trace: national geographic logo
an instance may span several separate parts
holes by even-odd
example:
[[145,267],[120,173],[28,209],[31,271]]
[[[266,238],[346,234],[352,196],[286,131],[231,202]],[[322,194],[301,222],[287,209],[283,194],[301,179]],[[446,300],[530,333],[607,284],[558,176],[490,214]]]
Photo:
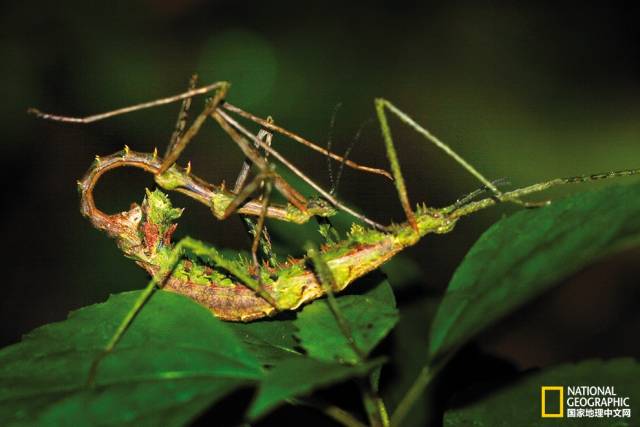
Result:
[[541,386],[541,418],[560,418],[564,417],[564,386]]
[[631,418],[630,397],[617,394],[614,386],[541,386],[541,418]]

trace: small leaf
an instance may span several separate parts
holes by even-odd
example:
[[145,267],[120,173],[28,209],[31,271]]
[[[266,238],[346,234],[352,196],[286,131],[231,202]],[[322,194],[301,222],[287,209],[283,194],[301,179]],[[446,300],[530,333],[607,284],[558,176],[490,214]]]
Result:
[[[349,325],[356,345],[360,350],[367,354],[382,340],[395,325],[398,319],[398,314],[395,304],[395,299],[389,284],[386,280],[382,280],[361,295],[345,295],[337,298],[337,302],[341,312]],[[303,309],[294,323],[298,330],[297,334],[302,346],[310,356],[320,360],[355,363],[360,360],[341,331],[325,299],[315,301]]]
[[283,359],[272,369],[268,373],[262,382],[258,393],[249,411],[249,417],[253,419],[257,418],[287,399],[306,394],[318,388],[343,381],[349,378],[368,375],[371,369],[380,365],[383,361],[381,358],[365,364],[355,365],[347,365],[325,362],[306,357],[295,357],[288,359]]
[[86,387],[91,362],[99,355],[115,329],[140,293],[129,292],[112,296],[107,302],[87,307],[72,313],[66,321],[43,326],[24,337],[23,341],[0,351],[0,426],[65,425],[154,425],[173,426],[183,425],[223,396],[242,386],[255,384],[263,375],[260,365],[232,332],[206,309],[182,296],[166,292],[157,292],[143,308],[114,350],[101,361],[93,388]]
[[283,359],[287,359],[302,354],[296,349],[297,343],[294,337],[296,330],[292,320],[284,320],[270,319],[247,323],[227,323],[228,327],[243,341],[246,346],[261,363],[265,365],[271,365]]
[[432,326],[430,352],[432,356],[437,356],[463,343],[488,326],[596,259],[631,244],[637,244],[640,233],[640,183],[626,186],[612,186],[595,191],[585,192],[554,202],[548,207],[531,210],[523,210],[495,224],[484,233],[471,249],[453,276]]
[[[592,360],[579,363],[559,366],[533,374],[527,375],[510,385],[501,387],[483,399],[452,409],[445,413],[444,427],[462,427],[466,426],[483,427],[542,427],[552,425],[560,425],[570,427],[597,426],[607,426],[628,427],[637,425],[637,415],[634,411],[634,402],[640,401],[640,364],[631,359],[623,358],[608,361]],[[614,387],[617,397],[628,397],[631,408],[631,418],[567,418],[566,400],[568,396],[567,386],[610,386]],[[541,417],[541,386],[564,386],[565,417],[557,420]],[[554,410],[547,406],[547,412],[558,412],[559,403]]]

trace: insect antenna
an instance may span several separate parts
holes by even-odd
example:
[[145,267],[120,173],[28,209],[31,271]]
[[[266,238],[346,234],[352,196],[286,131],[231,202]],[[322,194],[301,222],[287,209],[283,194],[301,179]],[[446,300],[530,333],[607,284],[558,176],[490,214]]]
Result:
[[[452,206],[453,210],[457,209],[471,202],[476,198],[481,195],[487,192],[491,192],[491,189],[485,185],[480,187],[456,200],[456,201]],[[510,181],[506,178],[500,178],[490,182],[497,188],[498,188],[504,185],[509,185]]]
[[[338,102],[334,108],[331,117],[329,127],[329,131],[327,143],[327,152],[331,152],[333,143],[333,133],[335,128],[335,124],[336,118],[338,112],[342,106],[342,102]],[[326,156],[327,162],[327,167],[329,176],[330,186],[331,184],[330,194],[334,194],[335,185],[332,167],[332,158],[328,155]],[[342,160],[344,162],[344,156]]]
[[[246,119],[258,124],[271,131],[279,133],[295,141],[308,147],[313,150],[328,156],[336,160],[341,160],[342,157],[325,149],[293,132],[272,123],[268,123],[265,119],[261,118],[243,110],[226,101],[220,105],[224,110],[238,115]],[[344,162],[349,167],[366,172],[381,175],[393,180],[392,174],[386,170],[365,166],[349,160]],[[219,108],[218,112],[221,114],[222,112]]]
[[[188,116],[188,112],[191,106],[192,96],[187,98],[183,99],[174,130],[171,136],[167,149],[165,153],[165,157],[172,152],[176,144],[182,136],[186,127]],[[189,82],[187,93],[192,92],[196,87],[198,80],[198,74],[193,74]]]
[[[476,201],[470,202],[456,209],[450,209],[449,218],[456,219],[501,202],[510,202],[514,199],[519,199],[524,196],[541,192],[553,187],[561,185],[574,184],[628,176],[640,175],[640,168],[638,169],[630,169],[593,174],[553,179],[513,190],[502,194],[500,197],[491,197]],[[551,202],[547,201],[542,203],[532,203],[522,202],[528,207],[540,206],[549,204]],[[449,207],[444,209],[449,212]]]
[[337,195],[337,190],[344,170],[345,162],[348,158],[352,150],[359,141],[365,127],[372,123],[372,119],[368,119],[360,125],[354,137],[349,145],[345,151],[343,155],[343,161],[341,161],[338,169],[337,174],[333,183],[330,193],[335,196]]
[[260,140],[222,110],[218,108],[214,117],[228,134],[242,147],[249,144],[245,138],[249,139],[260,146],[264,150],[269,153],[287,168],[318,192],[334,206],[348,213],[364,222],[370,226],[382,231],[388,230],[386,227],[355,211],[338,200],[316,183],[277,151]]
[[[339,167],[337,173],[335,180],[331,178],[332,186],[329,192],[330,195],[337,197],[337,191],[344,168],[345,162],[348,158],[350,153],[355,145],[359,140],[364,127],[372,121],[367,119],[359,128],[354,138],[346,149]],[[333,243],[340,240],[340,235],[337,229],[333,225],[329,218],[325,217],[316,216],[316,220],[321,227],[321,232],[328,243]],[[331,159],[327,157],[329,166],[331,165]],[[329,203],[326,199],[319,198]]]

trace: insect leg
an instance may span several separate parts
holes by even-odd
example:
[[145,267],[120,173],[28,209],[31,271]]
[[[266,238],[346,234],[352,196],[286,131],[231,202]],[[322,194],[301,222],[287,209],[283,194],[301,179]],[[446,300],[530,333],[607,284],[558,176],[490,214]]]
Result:
[[495,196],[500,197],[502,193],[492,182],[485,177],[463,158],[447,145],[416,122],[412,118],[402,111],[389,101],[385,99],[379,98],[375,101],[376,105],[376,109],[382,111],[386,108],[406,124],[442,150],[451,157],[465,169],[475,177],[485,186],[493,192]]
[[[367,355],[359,347],[354,337],[350,326],[346,319],[342,313],[333,292],[336,288],[336,280],[331,270],[319,251],[315,248],[312,243],[307,246],[307,254],[313,264],[315,272],[327,295],[327,303],[340,330],[360,363],[366,360]],[[387,410],[383,401],[378,394],[376,389],[370,385],[373,384],[371,376],[370,382],[364,381],[360,383],[360,385],[363,395],[365,407],[371,425],[390,425]]]
[[261,248],[263,253],[270,261],[272,265],[274,264],[273,253],[272,253],[270,237],[265,226],[265,221],[269,204],[272,188],[272,176],[266,176],[262,182],[263,187],[262,204],[262,209],[257,221],[254,225],[254,236],[251,251],[255,268],[259,268],[259,263],[257,255],[258,249]]
[[[245,157],[240,171],[234,185],[233,192],[238,193],[241,191],[245,184],[251,167],[251,163],[250,159]],[[271,146],[272,140],[272,134],[263,128],[258,132],[257,137],[259,140],[264,141],[267,145]],[[268,121],[272,123],[274,118],[268,117]],[[264,156],[265,160],[267,158],[269,153],[265,153]],[[254,148],[259,149],[258,145],[254,143]]]
[[[220,114],[222,113],[219,109],[211,115],[238,146],[247,158],[263,173],[270,173],[275,174],[274,181],[275,188],[292,204],[301,211],[306,211],[307,200],[292,187],[281,177],[274,172],[269,170],[268,164],[264,157],[254,148],[250,142],[235,129],[232,125],[227,122],[227,118]],[[273,149],[248,131],[242,127],[242,129],[251,140],[255,144],[259,146],[267,152],[273,152]]]
[[27,112],[43,119],[61,122],[86,124],[102,120],[119,115],[126,114],[132,112],[164,105],[207,93],[219,89],[228,87],[230,83],[224,82],[217,82],[209,85],[194,89],[177,95],[142,103],[94,115],[83,117],[78,117],[57,115],[43,112],[35,108],[29,108]]
[[391,179],[392,175],[386,170],[361,165],[336,154],[306,139],[295,133],[269,122],[267,119],[261,118],[243,110],[225,101],[221,106],[227,111],[232,112],[238,115],[254,122],[271,131],[279,133],[289,138],[318,152],[330,157],[335,160],[344,162],[349,167],[366,172],[382,175]]
[[[262,259],[268,260],[271,265],[275,266],[277,262],[272,250],[271,239],[267,229],[264,225],[264,217],[267,213],[268,203],[268,199],[272,190],[272,180],[261,185],[263,189],[263,193],[261,214],[257,223],[254,218],[241,214],[241,218],[250,236],[252,236],[252,256],[255,264],[258,265],[258,259],[257,254],[259,248],[260,250]],[[251,167],[251,163],[249,159],[245,158],[239,174],[236,180],[234,187],[233,192],[237,194],[242,190],[245,185]],[[261,129],[256,137],[270,146],[272,141],[272,134],[265,129]],[[270,117],[267,119],[271,122],[274,120]],[[267,152],[264,159],[268,156]],[[259,147],[254,145],[255,149]]]
[[219,104],[224,98],[229,88],[229,83],[223,82],[218,86],[216,87],[214,95],[211,99],[207,101],[206,105],[202,112],[198,115],[189,128],[172,144],[171,144],[158,172],[158,174],[164,173],[168,168],[172,166],[189,143],[198,132],[205,121],[217,108]]
[[400,167],[387,118],[384,110],[386,101],[382,99],[375,99],[375,106],[383,137],[388,158],[390,163],[395,185],[399,196],[402,207],[406,215],[408,221],[416,233],[418,233],[418,227],[414,212],[411,208],[407,193],[405,184]]
[[[236,121],[219,108],[213,115],[216,120],[221,126],[232,138],[240,146],[243,151],[252,149],[249,144],[246,138],[250,139],[261,147],[264,151],[269,153],[292,172],[306,182],[335,207],[340,209],[363,221],[370,226],[383,231],[388,229],[382,225],[355,211],[338,200],[316,183],[277,151],[260,140]],[[248,156],[252,162],[262,170],[266,170],[266,162],[258,156],[258,159]],[[289,198],[281,186],[281,182],[277,178],[273,181],[275,186],[285,197]]]
[[91,387],[95,384],[95,380],[100,362],[111,353],[133,321],[157,288],[162,288],[165,282],[174,271],[179,261],[182,254],[182,247],[179,242],[173,249],[170,255],[169,270],[165,272],[159,272],[158,275],[152,277],[147,286],[143,289],[130,310],[126,313],[113,334],[99,355],[93,361],[89,371],[87,385]]
[[[220,255],[216,249],[190,237],[184,237],[175,247],[179,248],[181,255],[183,250],[188,250],[193,254],[208,260],[218,267],[228,272],[234,276],[247,287],[256,293],[256,295],[264,299],[277,310],[279,310],[277,303],[273,297],[268,293],[260,282],[252,277],[247,271],[239,266],[234,262],[227,259]],[[256,273],[260,276],[260,270]]]
[[185,237],[176,244],[172,250],[167,264],[169,268],[154,275],[145,288],[140,294],[129,311],[125,315],[102,351],[93,361],[88,374],[87,384],[90,388],[94,385],[99,366],[102,360],[112,352],[126,331],[151,297],[156,289],[161,289],[173,273],[187,249],[195,255],[209,260],[218,267],[229,272],[271,305],[278,311],[277,303],[270,294],[254,279],[244,270],[232,262],[221,256],[216,249],[189,237]]

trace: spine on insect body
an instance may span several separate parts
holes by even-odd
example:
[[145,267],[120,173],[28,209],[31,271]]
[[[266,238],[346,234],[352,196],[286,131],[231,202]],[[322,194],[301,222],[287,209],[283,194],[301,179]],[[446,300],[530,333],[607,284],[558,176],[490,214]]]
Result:
[[[167,196],[160,191],[148,191],[141,205],[134,204],[128,211],[113,215],[107,215],[96,208],[90,195],[98,172],[90,171],[82,182],[81,201],[83,214],[91,220],[94,226],[107,232],[117,243],[121,250],[162,283],[164,289],[184,295],[208,308],[219,318],[231,321],[249,321],[269,316],[283,310],[292,310],[323,295],[326,291],[306,259],[290,259],[276,266],[264,265],[257,272],[254,265],[243,259],[227,260],[253,277],[259,274],[264,288],[276,303],[276,307],[258,295],[228,271],[206,258],[185,250],[177,265],[171,265],[173,246],[172,237],[182,210],[173,207]],[[405,247],[412,245],[429,232],[442,233],[450,230],[455,222],[433,210],[423,209],[417,212],[420,235],[415,234],[414,230],[407,224],[396,225],[387,233],[354,225],[344,240],[323,246],[321,255],[327,263],[335,278],[335,292],[341,291],[358,278],[379,267]],[[117,163],[116,157],[101,159],[104,168],[116,167],[109,162]],[[169,277],[160,277],[168,271],[172,271]]]
[[[173,207],[167,195],[158,190],[148,191],[142,205],[132,204],[129,210],[111,215],[103,212],[96,207],[93,196],[93,188],[104,173],[118,167],[136,167],[154,174],[157,184],[166,189],[176,190],[208,205],[230,203],[233,195],[194,176],[187,170],[173,166],[165,173],[158,175],[161,163],[157,155],[134,152],[128,149],[96,160],[78,185],[81,198],[81,212],[96,227],[115,239],[118,246],[126,256],[132,259],[160,282],[166,290],[182,294],[208,308],[219,318],[232,321],[249,321],[272,315],[279,311],[294,309],[325,294],[325,289],[306,259],[291,259],[276,265],[264,265],[257,269],[251,262],[242,259],[226,260],[225,264],[233,263],[235,271],[246,271],[247,277],[259,277],[264,289],[272,297],[270,302],[259,296],[226,269],[204,257],[185,251],[177,265],[171,265],[174,245],[172,238],[182,211]],[[386,232],[354,225],[344,240],[324,246],[320,253],[335,277],[335,292],[341,291],[358,278],[379,267],[404,248],[413,245],[425,234],[448,232],[456,221],[441,211],[421,207],[416,212],[419,234],[407,223],[394,225]],[[289,213],[293,207],[289,206],[269,206],[268,216],[290,221]],[[244,203],[238,213],[259,214],[262,209],[262,201]]]
[[[185,295],[211,310],[217,317],[231,321],[249,321],[269,316],[283,310],[293,310],[324,295],[326,290],[315,273],[311,264],[304,259],[290,259],[275,268],[265,265],[260,272],[252,271],[253,267],[248,261],[238,261],[238,266],[261,276],[264,287],[276,303],[278,309],[231,276],[223,275],[212,266],[201,267],[195,259],[184,262],[168,280],[164,289]],[[357,279],[378,268],[405,248],[414,244],[423,236],[429,233],[445,233],[452,229],[455,222],[436,212],[424,210],[417,215],[420,234],[416,235],[412,227],[407,223],[394,226],[392,232],[386,233],[354,225],[345,239],[335,244],[325,245],[322,249],[321,254],[335,278],[334,292],[340,292]]]
[[[237,195],[226,189],[224,185],[216,186],[209,183],[191,173],[189,167],[183,168],[176,165],[171,166],[167,171],[160,173],[162,160],[156,153],[146,153],[136,152],[126,147],[121,151],[105,157],[97,156],[90,168],[82,179],[77,182],[81,200],[81,213],[90,220],[95,227],[113,236],[123,232],[121,223],[129,221],[123,215],[133,215],[132,220],[139,216],[139,212],[126,212],[116,215],[109,215],[101,211],[96,207],[93,196],[93,191],[100,178],[108,171],[122,167],[132,167],[141,169],[152,174],[157,185],[165,190],[179,192],[209,207],[213,215],[219,219],[223,218],[227,208]],[[268,207],[267,217],[296,223],[304,223],[315,215],[328,216],[335,214],[335,210],[329,206],[314,204],[310,199],[307,211],[302,211],[290,204],[283,205],[273,204]],[[237,213],[246,215],[259,216],[262,212],[262,201],[248,200],[238,208]],[[124,230],[128,229],[128,224],[124,224]]]

